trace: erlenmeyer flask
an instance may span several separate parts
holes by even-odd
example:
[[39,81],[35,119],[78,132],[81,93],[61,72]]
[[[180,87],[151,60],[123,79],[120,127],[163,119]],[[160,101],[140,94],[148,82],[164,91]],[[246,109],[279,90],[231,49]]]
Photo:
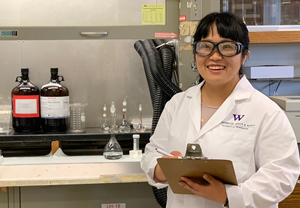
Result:
[[112,159],[112,160],[116,159],[120,159],[123,155],[123,151],[121,147],[117,141],[116,137],[115,136],[115,128],[113,128],[109,131],[111,131],[111,135],[110,139],[106,145],[104,149],[103,154],[106,159]]

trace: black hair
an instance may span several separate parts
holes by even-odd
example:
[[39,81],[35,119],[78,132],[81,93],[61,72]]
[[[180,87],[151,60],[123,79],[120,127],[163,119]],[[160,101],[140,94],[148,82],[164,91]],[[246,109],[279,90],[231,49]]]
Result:
[[[207,37],[214,24],[215,24],[218,31],[217,31],[220,36],[224,38],[228,38],[234,41],[235,41],[239,42],[243,44],[242,56],[246,55],[249,49],[249,42],[248,30],[245,24],[242,20],[242,19],[235,15],[231,13],[227,12],[215,12],[207,15],[203,18],[200,21],[198,25],[195,33],[193,37],[194,41],[195,42]],[[239,71],[239,75],[243,75],[243,71],[242,66]]]

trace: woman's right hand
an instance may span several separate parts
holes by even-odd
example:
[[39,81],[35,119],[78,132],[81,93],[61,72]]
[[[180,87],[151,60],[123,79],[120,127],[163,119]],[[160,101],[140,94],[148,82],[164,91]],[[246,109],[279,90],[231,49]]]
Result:
[[[154,180],[156,180],[158,182],[165,182],[166,180],[166,178],[162,171],[160,166],[159,165],[158,163],[155,168],[154,175]],[[169,154],[175,155],[173,156],[166,156],[166,155],[161,158],[174,158],[183,157],[183,155],[178,151],[173,151]]]

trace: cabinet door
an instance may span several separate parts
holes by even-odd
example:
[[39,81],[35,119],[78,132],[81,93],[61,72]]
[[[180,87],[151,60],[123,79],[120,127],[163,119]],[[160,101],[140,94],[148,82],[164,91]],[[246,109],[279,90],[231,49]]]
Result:
[[299,12],[300,8],[300,0],[221,0],[220,5],[221,11],[234,13],[242,18],[247,25],[298,25],[300,22]]
[[7,192],[2,191],[2,189],[0,189],[0,208],[8,208],[8,197]]
[[291,195],[289,196],[284,200],[280,203],[279,204],[279,208],[299,208],[300,206],[300,177],[298,180],[295,188]]

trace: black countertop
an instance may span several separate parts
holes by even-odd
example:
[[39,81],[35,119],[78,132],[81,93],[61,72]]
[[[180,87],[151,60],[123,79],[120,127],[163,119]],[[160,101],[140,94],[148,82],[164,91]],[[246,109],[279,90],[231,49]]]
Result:
[[[2,154],[9,157],[22,156],[36,156],[47,155],[51,150],[51,141],[60,141],[60,146],[64,153],[68,155],[103,155],[103,149],[109,140],[111,135],[108,133],[101,133],[99,128],[87,128],[86,133],[77,133],[55,134],[45,134],[41,133],[33,134],[23,134],[17,133],[12,130],[9,134],[0,134],[0,150],[2,150]],[[139,134],[140,136],[139,145],[140,149],[144,151],[145,145],[149,142],[150,134],[151,134],[150,130],[142,133],[137,133],[133,128],[130,133],[119,133],[115,134],[117,140],[121,146],[123,150],[124,154],[128,154],[133,148],[133,143],[132,134]]]
[[[93,141],[106,140],[110,138],[110,134],[108,133],[102,133],[100,132],[100,128],[87,128],[85,133],[76,133],[54,134],[45,134],[41,133],[33,134],[18,133],[13,130],[8,134],[0,134],[0,142],[13,142],[21,141],[19,142],[32,141],[66,141]],[[135,134],[139,134],[141,140],[149,140],[150,136],[150,130],[143,132],[139,133],[132,129],[130,133],[116,133],[115,135],[118,140],[123,140],[132,139],[132,135]]]

